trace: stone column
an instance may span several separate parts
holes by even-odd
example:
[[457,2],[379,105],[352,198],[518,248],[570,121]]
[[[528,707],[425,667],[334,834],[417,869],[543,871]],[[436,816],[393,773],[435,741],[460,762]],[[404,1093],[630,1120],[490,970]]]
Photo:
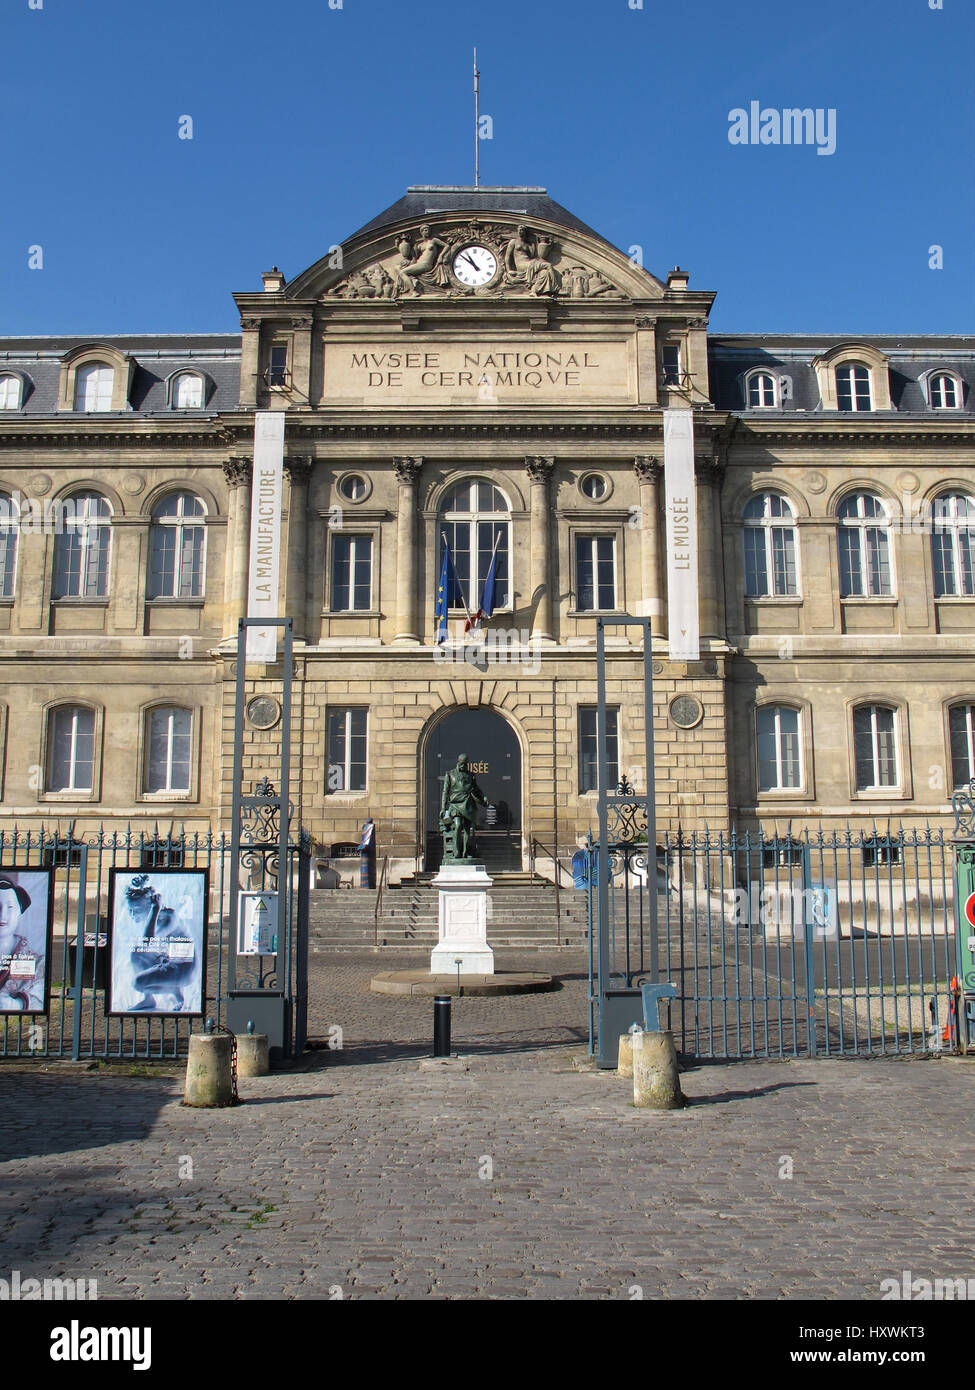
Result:
[[634,459],[633,467],[640,484],[641,528],[641,565],[643,606],[642,615],[650,619],[652,637],[663,637],[667,634],[663,594],[664,590],[661,561],[660,523],[662,512],[659,493],[662,465],[654,456],[641,456]]
[[721,610],[723,606],[722,550],[720,532],[719,488],[723,470],[715,459],[697,459],[695,463],[698,509],[698,538],[699,604],[701,637],[722,637]]
[[287,457],[283,463],[289,482],[288,521],[288,540],[285,595],[282,612],[293,619],[293,635],[296,640],[307,640],[307,613],[306,590],[308,570],[307,535],[307,514],[309,483],[314,461],[308,457]]
[[252,473],[252,459],[235,455],[223,464],[223,468],[231,493],[231,501],[227,541],[227,552],[225,574],[225,615],[224,636],[236,639],[239,619],[246,616],[248,576]]
[[553,616],[551,570],[551,538],[554,520],[550,510],[549,487],[555,464],[554,457],[526,456],[525,465],[530,479],[530,602],[534,604],[533,634],[550,641],[553,637]]
[[416,487],[423,460],[418,457],[396,457],[393,461],[398,483],[396,582],[396,622],[393,642],[415,645],[420,642],[417,617],[418,607],[419,574],[416,554]]

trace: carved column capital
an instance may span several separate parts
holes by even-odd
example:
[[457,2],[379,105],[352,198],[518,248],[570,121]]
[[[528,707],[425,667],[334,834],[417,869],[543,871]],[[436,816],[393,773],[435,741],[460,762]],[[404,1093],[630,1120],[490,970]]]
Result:
[[409,485],[415,484],[421,470],[423,461],[421,457],[394,457],[393,464],[397,479],[400,484]]
[[700,457],[695,460],[695,476],[700,482],[719,485],[723,479],[725,470],[723,463],[716,455],[709,457]]
[[643,317],[635,319],[635,327],[639,330],[647,330],[655,328],[655,320],[651,318]]
[[634,472],[641,483],[653,483],[658,481],[662,473],[662,466],[659,460],[654,456],[636,456],[633,461]]
[[525,461],[525,466],[532,483],[547,483],[551,477],[554,470],[555,461],[554,457],[538,456],[526,456]]
[[306,456],[290,456],[284,459],[284,468],[292,488],[308,483],[314,466],[314,459]]
[[237,488],[245,484],[250,485],[252,478],[252,461],[249,457],[241,456],[232,456],[222,464],[223,471],[228,484],[231,488]]

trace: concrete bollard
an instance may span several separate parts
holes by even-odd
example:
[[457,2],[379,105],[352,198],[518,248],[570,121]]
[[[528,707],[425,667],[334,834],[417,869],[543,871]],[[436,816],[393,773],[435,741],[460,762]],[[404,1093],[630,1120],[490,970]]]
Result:
[[618,1064],[618,1074],[623,1077],[633,1077],[633,1034],[628,1032],[619,1036]]
[[632,1036],[633,1078],[634,1106],[663,1110],[677,1109],[686,1106],[686,1099],[681,1091],[673,1035],[670,1031],[646,1031]]
[[194,1034],[190,1036],[183,1104],[190,1106],[213,1108],[235,1104],[231,1062],[233,1039],[229,1034]]
[[269,1054],[269,1040],[266,1034],[247,1033],[237,1036],[237,1077],[251,1077],[268,1075],[270,1071]]

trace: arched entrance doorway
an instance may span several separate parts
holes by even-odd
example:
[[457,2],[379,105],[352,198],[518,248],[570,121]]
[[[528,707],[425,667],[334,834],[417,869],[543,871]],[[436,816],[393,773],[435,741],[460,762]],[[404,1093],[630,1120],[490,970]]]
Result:
[[439,820],[443,775],[462,752],[468,755],[469,764],[491,808],[479,808],[477,821],[478,857],[484,862],[489,873],[522,870],[521,823],[521,748],[515,731],[502,716],[489,709],[460,708],[450,713],[436,724],[427,741],[424,772],[424,822],[425,870],[437,870],[443,856]]

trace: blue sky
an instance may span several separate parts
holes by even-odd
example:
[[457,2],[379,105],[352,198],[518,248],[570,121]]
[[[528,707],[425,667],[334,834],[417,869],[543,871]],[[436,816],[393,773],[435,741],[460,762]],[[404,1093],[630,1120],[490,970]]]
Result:
[[[234,331],[239,326],[231,291],[260,288],[260,272],[275,263],[291,278],[401,195],[408,184],[472,183],[472,45],[478,45],[482,111],[493,118],[493,139],[481,141],[481,183],[537,184],[625,251],[639,244],[648,269],[663,276],[676,262],[691,272],[691,286],[718,291],[711,327],[719,331],[969,333],[975,325],[975,5],[966,0],[843,0],[681,0],[680,5],[656,0],[512,0],[343,0],[339,10],[322,0],[90,0],[3,1],[0,16],[0,117],[5,135],[0,230],[0,334]],[[836,110],[836,153],[822,157],[814,146],[730,145],[728,113],[755,100],[764,108],[809,107]],[[43,247],[43,269],[28,269],[29,246]],[[931,245],[942,246],[944,269],[928,268]],[[193,118],[193,140],[177,138],[183,115]]]

